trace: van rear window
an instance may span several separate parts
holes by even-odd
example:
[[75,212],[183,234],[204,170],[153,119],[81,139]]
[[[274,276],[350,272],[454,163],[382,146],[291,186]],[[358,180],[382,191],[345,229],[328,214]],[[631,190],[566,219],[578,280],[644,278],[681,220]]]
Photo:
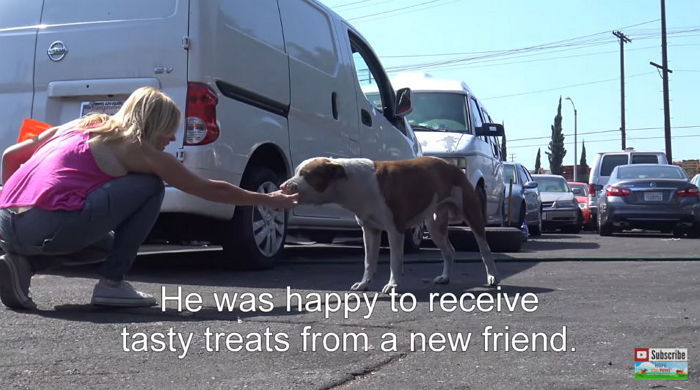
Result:
[[610,176],[614,168],[620,165],[624,165],[628,164],[628,156],[625,154],[619,154],[617,155],[608,155],[604,156],[602,162],[600,172],[600,176]]
[[44,25],[107,21],[145,19],[159,19],[173,15],[178,0],[118,0],[92,0],[88,2],[81,0],[45,0],[42,21]]
[[633,154],[631,160],[631,164],[655,164],[659,163],[657,155],[653,154]]

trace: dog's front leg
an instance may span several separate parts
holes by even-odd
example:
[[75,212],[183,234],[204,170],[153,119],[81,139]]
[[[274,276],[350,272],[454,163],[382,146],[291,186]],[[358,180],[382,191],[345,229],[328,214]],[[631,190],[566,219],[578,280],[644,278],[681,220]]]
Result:
[[351,290],[360,291],[366,290],[373,276],[376,271],[378,260],[381,236],[381,230],[362,225],[365,254],[365,268],[362,280],[359,282],[355,283],[351,286]]
[[396,289],[398,285],[400,275],[402,271],[404,256],[404,241],[405,237],[404,233],[393,230],[387,231],[387,233],[390,249],[390,276],[389,281],[382,290],[382,293],[387,294]]

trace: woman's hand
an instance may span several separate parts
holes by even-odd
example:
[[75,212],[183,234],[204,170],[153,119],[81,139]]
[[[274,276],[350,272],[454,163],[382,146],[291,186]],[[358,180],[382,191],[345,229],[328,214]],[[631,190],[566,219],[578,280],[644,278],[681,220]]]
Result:
[[299,194],[287,195],[282,193],[282,191],[276,191],[271,193],[267,194],[268,198],[268,202],[265,202],[265,206],[275,209],[288,209],[293,207],[297,205],[298,203]]

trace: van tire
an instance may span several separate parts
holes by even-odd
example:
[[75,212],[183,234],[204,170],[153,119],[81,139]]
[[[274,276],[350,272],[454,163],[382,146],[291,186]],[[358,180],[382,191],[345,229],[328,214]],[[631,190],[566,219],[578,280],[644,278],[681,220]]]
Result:
[[[224,253],[230,265],[236,268],[259,270],[273,268],[284,249],[287,230],[287,212],[278,210],[271,210],[261,206],[237,206],[229,226],[230,228],[222,242]],[[281,182],[280,176],[270,169],[265,167],[252,167],[244,176],[240,187],[247,190],[268,193],[278,189]],[[254,224],[263,222],[263,226],[254,232]],[[256,242],[256,232],[260,241]]]
[[424,225],[420,224],[411,228],[405,232],[404,245],[404,253],[415,253],[419,252],[421,247],[423,236],[424,229]]
[[[482,211],[484,223],[487,225],[488,223],[488,219],[487,212],[488,208],[486,194],[483,183],[479,182],[476,189],[477,196],[480,200],[482,207]],[[504,219],[504,225],[506,221]]]

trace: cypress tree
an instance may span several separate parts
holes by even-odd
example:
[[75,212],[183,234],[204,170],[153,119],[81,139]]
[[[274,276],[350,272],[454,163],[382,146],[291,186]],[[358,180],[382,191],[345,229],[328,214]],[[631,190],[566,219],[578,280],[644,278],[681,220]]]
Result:
[[549,151],[547,152],[551,174],[562,175],[563,173],[563,168],[562,163],[567,150],[564,147],[564,137],[562,129],[561,102],[561,98],[560,96],[557,111],[557,113],[554,119],[554,123],[551,127],[551,140],[548,147]]
[[538,151],[536,156],[534,173],[537,174],[541,173],[540,172],[541,166],[541,155],[540,148],[538,148]]

